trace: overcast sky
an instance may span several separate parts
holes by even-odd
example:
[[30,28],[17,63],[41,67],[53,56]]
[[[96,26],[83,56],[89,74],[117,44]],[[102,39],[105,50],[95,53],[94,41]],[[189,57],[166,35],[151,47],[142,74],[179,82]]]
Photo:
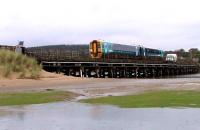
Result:
[[197,47],[200,49],[200,0],[0,0],[0,44],[4,44],[15,45],[21,40],[25,41],[25,46],[35,46],[53,44],[86,44],[95,38],[118,43],[139,45],[167,50],[173,50],[181,48],[187,49],[193,47]]

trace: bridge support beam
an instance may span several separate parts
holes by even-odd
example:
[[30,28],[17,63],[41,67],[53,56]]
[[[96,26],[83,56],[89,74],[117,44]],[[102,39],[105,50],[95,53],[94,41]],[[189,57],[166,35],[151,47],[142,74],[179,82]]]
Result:
[[95,63],[91,62],[87,63],[81,63],[74,62],[76,63],[70,62],[61,62],[57,63],[53,62],[45,62],[43,63],[42,63],[44,70],[51,72],[63,73],[70,76],[88,77],[105,78],[105,77],[112,78],[158,78],[174,76],[186,74],[191,74],[198,73],[199,71],[199,67],[194,65],[189,65],[163,64],[158,64],[153,65],[149,64],[138,64],[132,63],[134,64],[126,63]]

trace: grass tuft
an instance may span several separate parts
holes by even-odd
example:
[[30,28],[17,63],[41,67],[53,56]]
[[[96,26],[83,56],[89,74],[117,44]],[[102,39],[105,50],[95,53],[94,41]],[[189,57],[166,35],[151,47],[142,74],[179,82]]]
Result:
[[0,76],[7,78],[12,77],[10,76],[16,75],[18,79],[19,78],[30,78],[37,79],[39,77],[41,69],[41,66],[36,63],[38,62],[34,59],[21,54],[6,50],[2,50],[1,48],[0,53]]
[[0,93],[0,106],[18,105],[36,104],[45,103],[60,101],[69,100],[77,96],[78,95],[70,92],[62,91],[44,91],[42,92],[27,92],[23,93],[19,92],[13,93]]
[[158,92],[150,92],[142,94],[137,95],[117,96],[113,96],[105,97],[90,99],[81,100],[80,102],[95,104],[105,104],[116,105],[123,108],[142,108],[161,107],[195,107],[199,108],[200,106],[200,92],[198,91],[160,91]]

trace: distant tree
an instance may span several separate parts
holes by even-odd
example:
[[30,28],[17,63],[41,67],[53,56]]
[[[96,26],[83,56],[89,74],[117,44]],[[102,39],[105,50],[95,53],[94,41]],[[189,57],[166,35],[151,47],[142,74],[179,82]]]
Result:
[[189,58],[190,57],[190,53],[185,51],[184,49],[180,49],[175,51],[179,58],[180,57]]
[[177,49],[179,50],[175,50],[175,52],[182,53],[186,52],[185,51],[184,49]]
[[189,48],[190,57],[195,60],[198,60],[200,64],[200,50],[197,49],[199,48],[191,48],[190,50]]
[[199,51],[198,48],[193,48],[189,49],[189,52],[198,52]]
[[186,51],[183,49],[178,50],[183,53]]
[[192,58],[199,58],[200,56],[200,50],[199,52],[198,48],[191,48],[189,51]]

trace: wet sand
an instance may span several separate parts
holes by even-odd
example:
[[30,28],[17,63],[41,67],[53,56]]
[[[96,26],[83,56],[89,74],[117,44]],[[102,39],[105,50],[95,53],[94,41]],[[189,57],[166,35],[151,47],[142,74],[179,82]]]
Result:
[[62,90],[66,91],[70,91],[81,94],[82,96],[87,98],[89,97],[93,97],[111,95],[119,95],[134,94],[141,93],[149,91],[164,90],[200,90],[200,78],[198,78],[200,74],[198,74],[194,76],[196,78],[179,78],[157,79],[115,79],[107,78],[103,79],[91,78],[87,78],[73,77],[67,76],[48,73],[47,73],[38,80],[26,79],[0,79],[0,92],[14,92],[37,91],[42,91],[48,89]]

